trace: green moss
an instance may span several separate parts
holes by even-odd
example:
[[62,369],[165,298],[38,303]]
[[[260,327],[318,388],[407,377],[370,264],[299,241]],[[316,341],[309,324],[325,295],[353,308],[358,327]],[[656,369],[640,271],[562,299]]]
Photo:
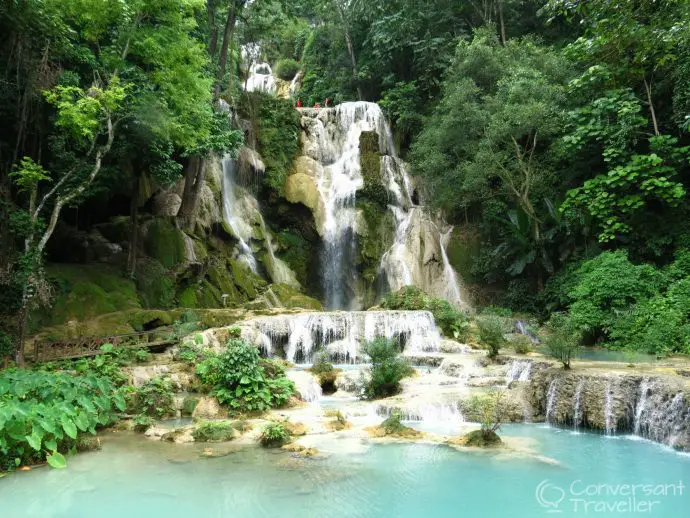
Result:
[[191,416],[198,405],[199,399],[198,397],[186,396],[183,400],[181,412],[182,416]]
[[362,132],[360,138],[360,161],[361,173],[363,178],[364,186],[360,194],[385,209],[388,202],[388,193],[381,180],[381,159],[379,151],[378,138],[378,134],[373,131],[368,132]]
[[168,312],[160,310],[141,310],[137,311],[128,312],[126,319],[127,323],[136,331],[142,331],[148,328],[162,327],[172,325],[173,321],[172,317]]
[[207,421],[201,423],[197,428],[192,431],[192,436],[196,442],[223,442],[232,440],[239,435],[236,425],[230,421]]
[[283,284],[274,284],[269,287],[285,308],[296,308],[309,309],[319,311],[324,311],[321,302],[302,293],[290,286]]
[[215,287],[212,283],[205,279],[204,279],[200,287],[197,292],[198,306],[200,308],[218,308],[222,307],[222,294],[217,287]]
[[502,440],[495,432],[488,430],[475,430],[465,435],[465,443],[467,446],[480,447],[496,447],[502,445]]
[[378,274],[381,257],[392,245],[395,231],[395,224],[392,214],[388,210],[381,208],[378,204],[368,201],[358,201],[357,206],[362,211],[367,228],[360,229],[357,251],[358,255],[358,267],[362,277],[367,284],[373,284]]
[[257,286],[265,286],[265,281],[255,274],[244,265],[229,258],[228,262],[228,266],[235,286],[241,298],[248,300],[256,298],[258,294],[257,291]]
[[276,235],[276,240],[280,250],[277,255],[282,260],[295,272],[297,279],[302,286],[307,286],[310,274],[309,267],[312,258],[315,252],[313,245],[299,234],[285,230]]
[[138,292],[142,305],[146,308],[154,308],[169,309],[174,305],[175,289],[175,279],[170,273],[162,264],[155,260],[145,258],[137,261],[136,280],[136,284]]
[[109,241],[113,243],[121,243],[128,242],[131,238],[131,220],[129,216],[117,216],[112,218],[108,222],[96,225],[97,230]]
[[170,220],[162,218],[158,218],[149,223],[147,229],[145,243],[144,243],[146,252],[149,256],[157,260],[167,268],[174,268],[185,261],[185,247],[184,236],[182,232],[174,226]]
[[180,294],[178,298],[179,302],[178,305],[183,308],[195,308],[199,307],[199,304],[197,296],[197,288],[194,286],[189,286],[183,290]]
[[61,324],[73,320],[85,320],[104,314],[131,309],[140,308],[134,283],[122,276],[118,270],[107,265],[97,264],[89,265],[53,264],[46,267],[47,276],[55,288],[52,306],[42,308],[32,314],[30,331],[34,332],[41,327]]

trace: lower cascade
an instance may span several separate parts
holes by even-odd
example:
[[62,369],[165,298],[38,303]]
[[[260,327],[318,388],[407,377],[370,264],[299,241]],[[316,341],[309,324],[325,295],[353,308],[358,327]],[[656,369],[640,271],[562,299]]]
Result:
[[679,449],[687,450],[690,445],[690,391],[676,379],[662,376],[645,376],[626,374],[603,376],[599,374],[583,372],[556,372],[550,369],[541,369],[534,373],[530,382],[534,407],[541,410],[547,421],[552,424],[597,430],[607,434],[632,434]]
[[312,312],[259,317],[245,321],[241,326],[243,337],[258,345],[269,355],[283,357],[290,362],[301,363],[312,362],[320,344],[330,358],[337,361],[355,363],[361,359],[362,355],[360,348],[361,343],[380,337],[399,340],[406,353],[431,352],[439,350],[440,336],[432,314],[426,311],[355,311],[351,312]]

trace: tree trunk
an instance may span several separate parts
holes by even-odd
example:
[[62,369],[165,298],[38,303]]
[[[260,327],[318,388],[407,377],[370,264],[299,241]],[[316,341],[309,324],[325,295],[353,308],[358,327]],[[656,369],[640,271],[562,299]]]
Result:
[[181,206],[178,212],[178,217],[185,217],[191,214],[195,185],[199,171],[199,164],[201,160],[199,157],[189,157],[185,171],[185,180]]
[[245,0],[231,0],[228,9],[228,14],[225,25],[224,34],[219,56],[219,68],[215,91],[216,98],[219,97],[226,70],[228,51],[233,34],[237,19],[237,15],[240,8],[244,6]]
[[15,352],[14,357],[16,366],[21,368],[25,366],[24,349],[26,329],[26,323],[28,315],[28,302],[29,297],[28,288],[28,282],[23,291],[22,306],[19,313],[18,326],[19,324],[19,332],[18,341],[15,347]]
[[215,18],[216,0],[207,0],[207,12],[209,28],[209,43],[208,52],[211,57],[215,56],[217,49],[217,39],[218,33],[217,26],[215,22]]
[[654,105],[652,100],[651,91],[651,83],[647,81],[646,76],[644,79],[644,84],[650,111],[653,123],[654,131],[655,136],[659,136],[660,134],[657,120]]
[[128,271],[131,277],[134,277],[136,273],[137,255],[138,249],[139,227],[138,209],[139,207],[139,185],[140,179],[138,175],[136,175],[130,205],[130,220],[131,224],[130,245],[128,256],[128,261],[127,265]]
[[358,78],[357,63],[353,45],[344,12],[341,5],[335,0],[334,2],[340,18],[342,25],[352,68],[352,74],[354,82],[356,86],[358,97],[361,102],[364,98]]
[[505,24],[504,19],[503,0],[498,0],[497,5],[498,14],[500,26],[501,40],[502,44],[505,46],[507,41],[506,34]]

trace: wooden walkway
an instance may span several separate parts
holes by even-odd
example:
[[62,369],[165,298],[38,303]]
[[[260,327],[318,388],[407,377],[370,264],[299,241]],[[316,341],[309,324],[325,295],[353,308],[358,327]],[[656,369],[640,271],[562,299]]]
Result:
[[171,345],[177,341],[171,328],[160,328],[155,330],[137,333],[95,337],[81,337],[64,341],[50,342],[45,341],[34,343],[33,359],[37,363],[94,356],[102,353],[101,346],[111,343],[115,349],[122,348],[151,348]]

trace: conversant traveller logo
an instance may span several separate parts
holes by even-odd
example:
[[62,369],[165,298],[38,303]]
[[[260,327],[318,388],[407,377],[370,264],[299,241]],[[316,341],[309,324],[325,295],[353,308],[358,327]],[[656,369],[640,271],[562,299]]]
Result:
[[589,484],[580,479],[572,481],[569,485],[560,485],[544,479],[536,486],[535,495],[537,503],[548,513],[557,514],[565,511],[569,514],[579,513],[585,515],[631,514],[650,515],[663,506],[664,500],[683,496],[686,488],[682,481],[671,483],[623,483],[619,484],[599,483]]

